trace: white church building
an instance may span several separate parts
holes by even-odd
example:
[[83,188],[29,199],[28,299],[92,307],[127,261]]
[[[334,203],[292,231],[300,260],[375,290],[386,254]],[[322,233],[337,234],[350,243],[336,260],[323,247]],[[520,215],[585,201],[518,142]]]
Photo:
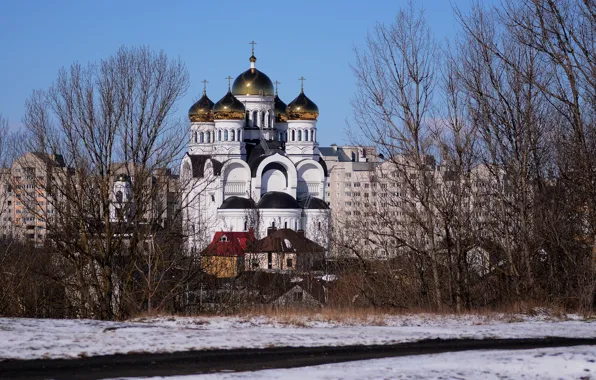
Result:
[[188,246],[191,251],[199,252],[210,242],[216,231],[247,231],[253,228],[257,237],[265,236],[269,227],[303,230],[307,238],[327,247],[330,212],[325,190],[328,180],[328,171],[317,144],[317,120],[319,113],[318,106],[305,95],[303,85],[297,97],[287,105],[279,97],[271,79],[257,68],[254,53],[250,58],[250,67],[236,78],[232,84],[228,83],[228,92],[214,104],[203,90],[203,95],[189,110],[190,127],[188,151],[182,160],[180,175],[183,197],[183,228],[188,237]]

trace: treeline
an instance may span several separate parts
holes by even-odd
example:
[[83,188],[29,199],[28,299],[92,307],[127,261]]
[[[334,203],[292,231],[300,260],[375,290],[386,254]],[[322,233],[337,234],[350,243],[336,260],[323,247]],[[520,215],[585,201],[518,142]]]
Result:
[[[372,179],[388,190],[372,189],[361,215],[335,224],[335,242],[338,255],[359,258],[345,268],[351,279],[346,284],[364,305],[406,308],[415,307],[460,311],[483,307],[501,307],[525,301],[548,303],[590,312],[596,305],[596,106],[596,2],[592,0],[504,0],[495,8],[477,4],[468,15],[454,9],[462,30],[451,42],[437,44],[422,12],[411,6],[399,12],[391,24],[379,24],[369,33],[364,47],[357,49],[354,70],[358,89],[353,101],[356,134],[360,136],[358,143],[373,145],[385,158]],[[382,262],[368,260],[367,252],[387,253],[388,259]]]

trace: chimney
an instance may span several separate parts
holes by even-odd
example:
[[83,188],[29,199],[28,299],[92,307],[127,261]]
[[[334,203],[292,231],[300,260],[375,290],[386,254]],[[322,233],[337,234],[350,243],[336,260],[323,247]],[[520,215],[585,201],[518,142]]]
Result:
[[277,230],[276,227],[272,226],[270,227],[268,227],[267,230],[267,236],[271,235],[271,234]]
[[296,231],[297,235],[302,238],[305,238],[305,231],[302,229],[300,229]]

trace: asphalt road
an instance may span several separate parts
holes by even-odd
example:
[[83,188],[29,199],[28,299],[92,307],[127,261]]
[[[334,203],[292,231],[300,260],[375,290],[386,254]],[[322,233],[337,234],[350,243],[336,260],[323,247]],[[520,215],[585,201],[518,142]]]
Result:
[[474,350],[502,350],[576,346],[581,345],[596,345],[596,339],[564,338],[553,337],[544,339],[493,339],[489,340],[455,339],[449,340],[437,339],[389,345],[327,347],[279,347],[260,349],[243,349],[176,352],[164,354],[145,354],[111,355],[78,359],[32,360],[12,360],[0,362],[0,379],[67,379],[80,380],[125,377],[166,376],[200,374],[227,371],[251,371],[275,368],[287,368],[390,357],[439,353]]

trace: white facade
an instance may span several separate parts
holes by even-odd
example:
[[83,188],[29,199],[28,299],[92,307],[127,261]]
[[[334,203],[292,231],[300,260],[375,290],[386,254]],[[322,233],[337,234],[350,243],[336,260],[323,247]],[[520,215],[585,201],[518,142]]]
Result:
[[319,109],[302,93],[295,99],[301,101],[300,106],[287,105],[295,112],[286,114],[286,106],[273,91],[273,84],[269,78],[255,68],[256,57],[252,56],[251,67],[237,78],[227,95],[215,104],[204,95],[189,111],[191,122],[188,152],[184,157],[181,166],[181,187],[183,191],[183,228],[188,237],[188,246],[191,251],[199,252],[210,242],[216,231],[246,231],[252,228],[258,236],[265,236],[269,226],[305,231],[306,235],[326,247],[330,213],[324,190],[328,179],[327,169],[321,157],[316,139],[316,118]]

